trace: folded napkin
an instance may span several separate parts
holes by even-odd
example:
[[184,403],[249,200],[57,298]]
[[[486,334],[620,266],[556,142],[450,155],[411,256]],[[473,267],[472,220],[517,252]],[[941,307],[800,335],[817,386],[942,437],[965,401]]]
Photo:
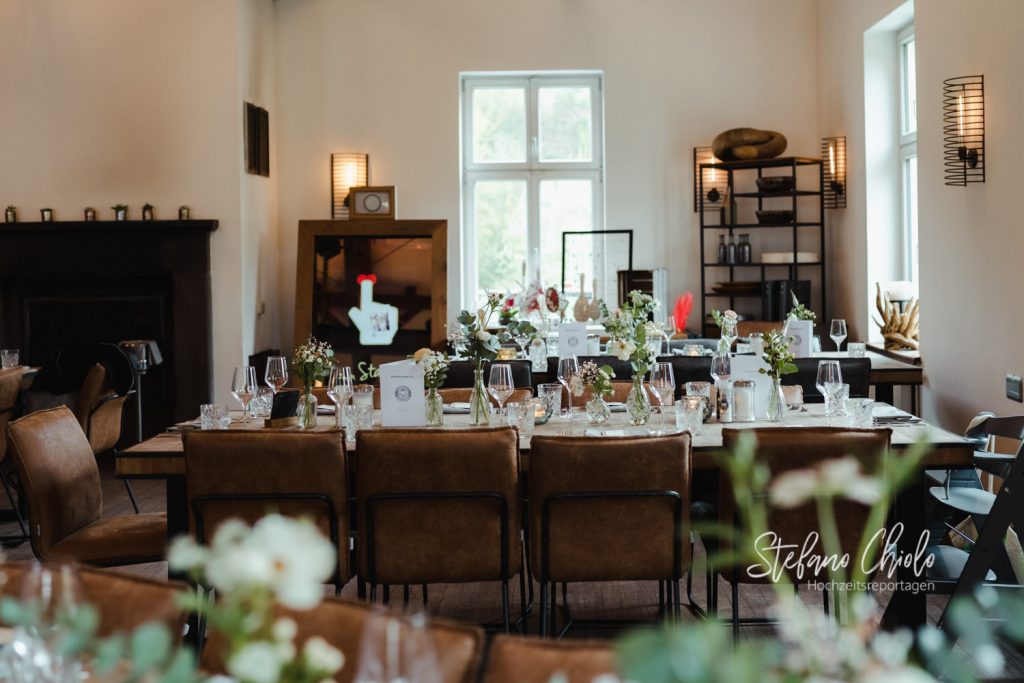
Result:
[[454,402],[444,404],[443,409],[444,414],[470,414],[470,404],[467,402]]

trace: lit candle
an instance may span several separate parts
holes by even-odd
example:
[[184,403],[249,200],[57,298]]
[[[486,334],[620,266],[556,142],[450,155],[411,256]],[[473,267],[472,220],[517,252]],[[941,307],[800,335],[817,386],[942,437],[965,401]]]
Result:
[[[716,169],[713,165],[710,171],[710,180],[713,185],[716,181]],[[710,164],[717,164],[718,160],[712,155]]]
[[959,136],[962,144],[964,136],[964,97],[962,93],[958,95],[958,122]]
[[829,148],[830,175],[831,179],[835,179],[835,153],[834,144],[830,143]]

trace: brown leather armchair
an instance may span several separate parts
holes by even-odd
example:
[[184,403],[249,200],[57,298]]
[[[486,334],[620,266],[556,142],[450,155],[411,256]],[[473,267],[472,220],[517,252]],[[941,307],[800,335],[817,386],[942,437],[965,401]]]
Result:
[[[612,393],[604,398],[606,401],[613,402],[625,403],[633,386],[632,381],[626,381],[612,380]],[[584,388],[583,395],[579,397],[573,396],[573,406],[584,406],[593,398],[593,394],[588,388]],[[643,385],[648,392],[649,399],[654,400],[649,391],[649,385]]]
[[551,630],[555,629],[554,584],[566,584],[571,582],[652,580],[659,582],[659,591],[666,589],[675,615],[680,611],[679,580],[690,565],[689,516],[691,470],[691,441],[688,433],[660,437],[587,438],[583,437],[534,437],[531,443],[529,489],[531,567],[538,571],[541,588],[541,636],[548,635],[548,595],[551,599]]
[[608,642],[579,640],[571,640],[555,642],[544,639],[516,636],[496,635],[491,642],[481,683],[548,683],[558,674],[568,683],[590,683],[601,675],[618,676],[614,649]]
[[18,398],[21,388],[23,369],[19,367],[0,370],[0,479],[21,531],[21,538],[4,539],[20,543],[27,539],[27,532],[21,512],[19,502],[15,498],[13,493],[14,487],[12,480],[13,466],[7,456],[7,427],[18,408]]
[[[80,567],[77,572],[85,601],[95,607],[99,615],[98,635],[104,637],[117,633],[126,633],[146,623],[159,622],[165,625],[172,634],[183,634],[187,614],[180,605],[180,596],[190,590],[186,584],[175,581],[157,581],[129,574],[96,568]],[[6,579],[0,583],[0,594],[6,597],[21,598],[20,591],[25,575],[33,570],[34,564],[27,562],[9,562],[0,567],[0,574]]]
[[[427,432],[413,429],[361,430],[357,435],[358,557],[360,574],[370,585],[370,601],[375,599],[377,586],[447,583],[501,581],[504,627],[507,632],[510,625],[508,580],[519,571],[521,556],[518,434],[512,427]],[[520,573],[521,595],[525,581]]]
[[111,566],[162,561],[165,555],[166,540],[166,513],[154,513],[103,517],[100,475],[91,447],[73,413],[65,406],[32,413],[13,422],[8,427],[9,455],[13,461],[28,505],[30,537],[34,553],[39,559],[72,560],[98,566]]
[[[300,651],[306,640],[313,636],[320,636],[345,655],[345,663],[334,679],[340,683],[352,683],[360,667],[361,643],[368,621],[374,614],[376,608],[360,603],[336,599],[327,599],[309,611],[279,610],[280,614],[294,620],[298,627],[295,643]],[[427,626],[435,646],[441,683],[475,683],[485,636],[480,629],[440,619],[431,619]],[[202,652],[200,662],[202,670],[208,673],[225,673],[224,640],[216,633],[211,633]]]
[[[742,433],[752,433],[757,440],[756,458],[767,465],[773,479],[784,472],[811,468],[824,461],[850,455],[860,459],[864,472],[872,472],[889,446],[892,431],[888,429],[859,429],[816,427],[795,428],[723,429],[723,451],[734,451]],[[795,509],[769,510],[768,529],[778,535],[781,543],[794,543],[802,546],[811,533],[819,533],[818,517],[814,502]],[[846,499],[836,499],[833,504],[843,553],[855,554],[867,521],[868,507]],[[738,584],[764,583],[771,580],[751,577],[744,566],[714,568],[717,575],[729,582],[732,593],[732,619],[734,638],[739,636]],[[730,480],[724,473],[720,480],[719,499],[720,503],[719,521],[722,525],[733,526],[737,523],[737,510]],[[823,575],[809,575],[812,567],[805,562],[806,570],[801,579],[791,569],[788,573],[793,581],[829,581],[823,567]],[[712,615],[717,613],[717,581],[710,598]]]
[[272,509],[285,515],[311,518],[338,547],[338,562],[334,582],[338,591],[349,578],[349,508],[347,458],[342,432],[287,432],[259,430],[193,431],[184,433],[185,480],[190,513],[190,525],[199,542],[208,541],[222,522],[233,517],[253,523]]

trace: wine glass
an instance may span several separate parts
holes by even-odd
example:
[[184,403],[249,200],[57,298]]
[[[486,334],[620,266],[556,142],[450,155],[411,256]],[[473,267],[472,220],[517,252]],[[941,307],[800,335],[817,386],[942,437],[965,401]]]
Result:
[[259,387],[256,376],[255,367],[251,366],[239,366],[234,368],[232,384],[232,395],[239,401],[242,406],[242,422],[248,422],[250,417],[249,410],[250,403],[252,399]]
[[560,358],[559,361],[557,375],[559,381],[565,388],[568,400],[566,409],[561,413],[563,418],[572,419],[572,391],[570,385],[572,378],[578,374],[578,361],[576,355],[568,358]]
[[676,324],[674,315],[667,315],[665,327],[666,329],[665,350],[664,355],[671,355],[672,352],[671,347],[671,341],[674,337],[676,333]]
[[288,381],[288,365],[287,358],[283,356],[272,356],[268,358],[265,374],[265,380],[267,384],[276,394]]
[[496,364],[491,364],[490,371],[488,391],[495,399],[499,405],[499,416],[504,415],[504,403],[512,394],[514,390],[514,385],[511,366],[504,364]]
[[843,319],[833,319],[831,322],[830,333],[830,337],[836,344],[837,354],[840,350],[841,343],[847,338],[847,330],[846,321]]
[[352,396],[353,392],[353,381],[351,369],[346,366],[334,365],[331,369],[328,381],[328,386],[327,394],[336,407],[336,421],[339,427],[341,426],[341,419],[343,408],[348,402]]
[[831,405],[832,400],[842,388],[843,384],[839,360],[823,360],[819,362],[816,382],[816,386],[819,392],[823,395],[825,402],[825,412],[828,419],[827,426],[831,426],[830,422],[832,410]]
[[82,603],[82,587],[74,565],[69,563],[35,563],[24,575],[21,585],[21,603],[35,619],[28,629],[31,635],[38,638],[47,645],[51,655],[58,656],[53,649],[63,632],[70,628],[76,613]]
[[668,362],[657,362],[651,367],[650,376],[650,385],[652,392],[657,398],[659,403],[661,416],[661,427],[649,430],[649,434],[662,435],[667,433],[666,415],[664,409],[665,405],[672,397],[675,387],[674,376],[672,364]]
[[731,357],[727,354],[721,353],[713,356],[711,362],[710,373],[713,379],[717,381],[728,381],[731,376]]

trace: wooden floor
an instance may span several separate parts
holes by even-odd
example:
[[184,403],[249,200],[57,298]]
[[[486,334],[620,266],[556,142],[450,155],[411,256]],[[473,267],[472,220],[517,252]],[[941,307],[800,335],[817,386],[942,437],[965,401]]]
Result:
[[[658,602],[657,584],[652,582],[621,582],[594,584],[572,584],[567,594],[574,619],[612,621],[623,620],[651,622],[657,618]],[[430,585],[428,612],[436,616],[482,624],[501,624],[501,597],[499,584],[491,583]],[[100,460],[105,515],[131,514],[132,510],[123,483],[114,477],[112,462]],[[740,613],[742,617],[769,616],[773,590],[766,586],[743,586],[740,591]],[[142,512],[158,512],[166,509],[163,481],[155,480],[135,480],[131,485]],[[699,546],[696,553],[693,597],[699,606],[707,605],[702,553]],[[580,626],[570,630],[566,637],[610,638],[622,632],[623,627],[601,628]],[[1024,680],[1024,658],[1017,650],[1003,647],[1009,668],[1006,680]],[[120,571],[161,579],[168,577],[166,562],[125,567]],[[6,558],[14,560],[33,558],[31,546],[27,542],[3,550]],[[727,620],[730,613],[730,590],[723,581],[719,588],[719,608],[722,618]],[[928,596],[929,619],[934,622],[943,610],[946,600],[943,596]],[[750,639],[771,636],[770,627],[744,626],[741,630],[742,637]],[[800,596],[809,605],[819,609],[823,601],[819,592],[804,589]],[[513,580],[511,588],[513,619],[518,615],[519,595],[518,580]],[[17,534],[17,524],[0,522],[0,536],[11,536]],[[356,582],[350,581],[342,590],[342,597],[356,599]],[[420,588],[410,590],[410,607],[422,607]],[[524,626],[527,633],[537,633],[535,614]],[[400,604],[403,599],[402,589],[391,592],[391,604]],[[683,619],[695,619],[684,608]],[[0,502],[0,508],[8,506],[5,499]],[[888,596],[880,596],[883,607]],[[683,602],[687,602],[684,581]],[[966,658],[970,655],[958,647]]]

